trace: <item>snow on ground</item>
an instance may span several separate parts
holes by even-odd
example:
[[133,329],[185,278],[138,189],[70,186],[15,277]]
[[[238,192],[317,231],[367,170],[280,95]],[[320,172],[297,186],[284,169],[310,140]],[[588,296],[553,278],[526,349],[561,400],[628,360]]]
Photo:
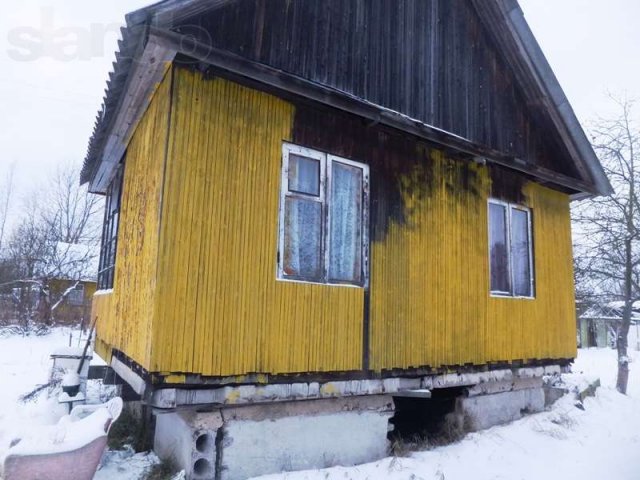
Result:
[[[615,391],[615,354],[614,350],[590,349],[580,351],[572,374],[562,376],[568,385],[584,385],[589,380],[600,377],[603,385],[594,398],[585,399],[583,410],[576,407],[571,396],[564,397],[549,411],[527,417],[512,424],[469,435],[457,444],[399,458],[389,458],[365,465],[264,476],[260,480],[383,480],[497,480],[570,479],[593,480],[607,478],[619,480],[640,479],[640,457],[637,453],[640,446],[640,363],[631,364],[629,396],[623,396]],[[35,426],[54,423],[58,417],[50,412],[55,403],[46,400],[44,395],[33,403],[21,404],[16,399],[36,385],[46,382],[50,365],[49,354],[58,347],[68,345],[69,330],[58,329],[44,337],[16,337],[0,338],[0,457],[5,453],[9,442],[16,432],[23,435]],[[96,476],[97,480],[143,480],[148,469],[159,461],[153,454],[134,454],[130,451],[108,452],[104,466]],[[630,357],[640,362],[640,355],[634,351]]]
[[[580,350],[573,374],[563,376],[568,385],[584,385],[585,379],[600,378],[603,386],[598,391],[595,398],[586,398],[583,411],[576,407],[572,396],[566,396],[556,403],[550,411],[526,417],[509,425],[496,427],[469,435],[459,443],[425,452],[415,453],[405,458],[389,458],[369,464],[347,468],[341,467],[260,477],[261,480],[378,480],[537,480],[542,479],[579,480],[601,480],[609,477],[618,480],[637,480],[640,476],[640,456],[637,452],[640,447],[640,370],[631,365],[629,396],[624,396],[615,391],[616,351],[605,349]],[[632,352],[631,357],[640,361],[639,352]]]
[[56,414],[51,412],[50,405],[44,394],[34,402],[24,404],[18,403],[18,397],[32,390],[37,384],[46,384],[51,363],[49,356],[52,350],[60,346],[68,346],[69,331],[65,329],[55,329],[50,335],[40,337],[34,336],[29,337],[15,336],[0,339],[0,457],[9,442],[17,432],[23,432],[33,425],[51,424],[58,420]]
[[[54,425],[66,411],[64,407],[60,407],[55,399],[49,401],[45,392],[34,401],[25,403],[19,401],[20,396],[31,391],[38,385],[47,383],[51,365],[50,354],[55,350],[69,345],[70,329],[58,328],[45,336],[0,336],[0,459],[4,456],[12,439],[17,437],[28,438],[30,433],[39,429],[43,425]],[[135,454],[131,451],[125,451],[109,452],[103,461],[104,465],[97,473],[95,480],[143,480],[151,467],[160,462],[154,454]],[[94,356],[94,363],[103,363],[100,359]],[[75,332],[74,345],[77,345],[77,332]]]
[[[152,452],[135,454],[132,449],[119,451],[110,451],[105,454],[102,463],[103,464],[96,474],[93,480],[141,480],[145,479],[148,473],[153,466],[160,463],[159,459]],[[173,478],[176,480],[179,480],[178,476]]]

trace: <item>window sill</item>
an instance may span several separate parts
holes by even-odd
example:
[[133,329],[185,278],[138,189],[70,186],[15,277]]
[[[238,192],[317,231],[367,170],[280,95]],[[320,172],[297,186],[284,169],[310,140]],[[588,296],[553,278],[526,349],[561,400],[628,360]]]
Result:
[[515,296],[507,294],[503,294],[492,292],[490,294],[491,299],[492,298],[506,299],[523,300],[536,300],[536,296]]
[[278,281],[290,283],[299,283],[303,284],[323,286],[338,287],[342,287],[358,289],[364,289],[365,287],[364,285],[360,285],[344,283],[330,283],[315,281],[298,279],[294,278],[290,278],[276,277],[277,282]]
[[108,295],[113,293],[113,288],[108,288],[110,289],[101,289],[95,291],[94,296]]

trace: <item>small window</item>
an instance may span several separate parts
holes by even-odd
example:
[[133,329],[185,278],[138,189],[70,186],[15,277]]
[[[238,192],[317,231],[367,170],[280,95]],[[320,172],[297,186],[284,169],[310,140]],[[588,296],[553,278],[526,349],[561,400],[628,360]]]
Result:
[[117,236],[120,212],[121,194],[123,179],[123,167],[121,163],[107,192],[105,200],[105,211],[101,247],[98,277],[98,289],[108,289],[113,288],[117,245]]
[[489,200],[489,236],[491,293],[500,296],[524,297],[529,298],[534,297],[534,285],[532,245],[532,226],[530,210],[524,207],[494,200]]
[[278,262],[278,278],[318,283],[341,284],[364,286],[366,282],[367,235],[368,213],[368,166],[332,155],[289,144],[283,144],[283,170],[281,199],[280,236]]
[[79,306],[84,305],[84,285],[80,283],[74,287],[74,289],[69,292],[68,297],[68,301],[70,305]]

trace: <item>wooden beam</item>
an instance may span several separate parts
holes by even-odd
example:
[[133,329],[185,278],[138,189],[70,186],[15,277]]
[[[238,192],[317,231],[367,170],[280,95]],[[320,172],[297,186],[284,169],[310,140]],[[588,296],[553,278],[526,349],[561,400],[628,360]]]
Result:
[[117,113],[107,131],[107,136],[95,173],[88,189],[93,193],[105,193],[135,129],[142,116],[147,108],[158,85],[162,80],[174,57],[176,52],[157,42],[150,37],[139,54],[132,59],[133,64],[118,104],[115,108]]

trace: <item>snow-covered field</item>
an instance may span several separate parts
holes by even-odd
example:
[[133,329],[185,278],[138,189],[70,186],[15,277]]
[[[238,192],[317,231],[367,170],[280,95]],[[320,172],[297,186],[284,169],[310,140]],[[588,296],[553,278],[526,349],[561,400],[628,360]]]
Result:
[[[615,391],[615,351],[590,349],[580,351],[573,374],[564,376],[568,384],[579,384],[599,376],[603,384],[595,398],[585,399],[584,410],[576,407],[572,398],[564,397],[550,411],[530,416],[512,424],[469,435],[457,444],[399,458],[389,458],[369,464],[347,468],[339,467],[327,469],[266,476],[260,480],[342,480],[346,479],[435,480],[520,480],[559,479],[601,480],[605,478],[620,480],[640,480],[640,372],[632,363],[629,396],[622,396]],[[17,401],[20,395],[31,390],[36,384],[45,383],[50,362],[49,355],[52,350],[68,344],[68,331],[60,329],[45,337],[18,337],[0,338],[0,458],[6,450],[14,432],[24,433],[34,426],[57,421],[51,412],[53,405],[43,397],[34,403],[23,404]],[[154,456],[112,452],[95,479],[102,480],[143,480],[150,465],[157,461]],[[633,351],[632,358],[640,361],[638,353]]]

